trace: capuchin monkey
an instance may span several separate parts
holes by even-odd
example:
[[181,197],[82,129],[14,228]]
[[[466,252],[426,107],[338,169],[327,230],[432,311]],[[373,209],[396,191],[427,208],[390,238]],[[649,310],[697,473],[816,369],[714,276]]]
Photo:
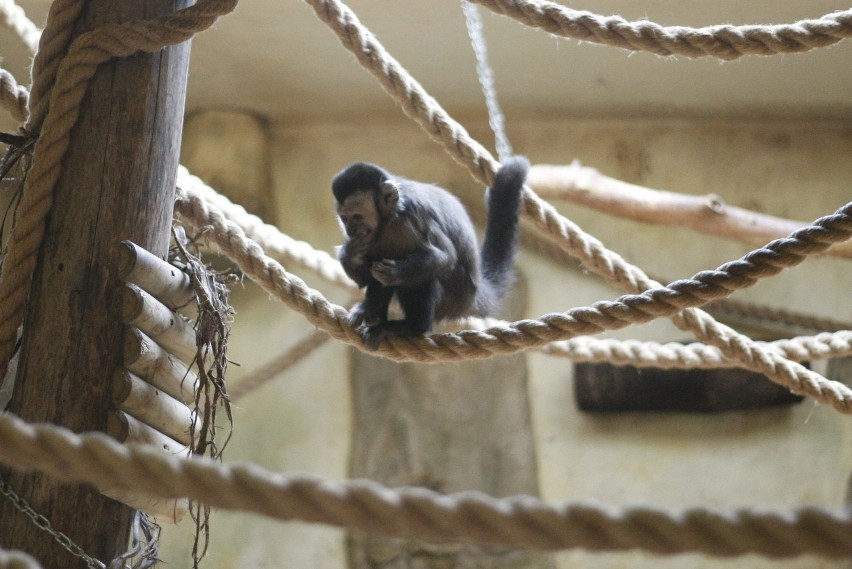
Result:
[[[527,158],[516,156],[505,161],[488,193],[488,214],[481,252],[477,250],[477,241],[472,222],[459,200],[442,188],[394,176],[378,166],[366,163],[352,164],[336,175],[332,183],[338,217],[345,239],[337,255],[347,275],[366,291],[364,300],[353,308],[350,315],[350,324],[361,328],[365,344],[374,351],[384,336],[420,336],[431,329],[435,320],[493,315],[513,279],[512,267],[516,250],[521,192],[529,167]],[[403,320],[388,320],[388,306],[395,295],[404,315]]]

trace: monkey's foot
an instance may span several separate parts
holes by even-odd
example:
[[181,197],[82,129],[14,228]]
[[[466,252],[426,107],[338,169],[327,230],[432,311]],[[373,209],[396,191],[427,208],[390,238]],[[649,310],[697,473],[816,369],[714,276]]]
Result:
[[372,309],[364,303],[359,303],[350,310],[349,324],[354,327],[359,327],[363,325],[370,327],[379,325],[383,322],[385,318],[383,314],[383,310],[378,310]]

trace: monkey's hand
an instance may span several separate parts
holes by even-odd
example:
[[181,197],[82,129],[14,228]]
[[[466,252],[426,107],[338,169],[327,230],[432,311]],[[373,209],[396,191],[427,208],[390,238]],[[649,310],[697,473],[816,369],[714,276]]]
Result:
[[370,265],[367,256],[369,252],[370,243],[363,240],[351,239],[342,245],[338,251],[338,257],[344,270],[348,276],[354,280],[359,287],[363,287],[367,285],[370,279]]
[[401,266],[398,262],[392,259],[384,259],[381,261],[374,262],[371,267],[371,274],[373,278],[386,287],[391,286],[398,286],[404,284],[404,280],[402,276]]

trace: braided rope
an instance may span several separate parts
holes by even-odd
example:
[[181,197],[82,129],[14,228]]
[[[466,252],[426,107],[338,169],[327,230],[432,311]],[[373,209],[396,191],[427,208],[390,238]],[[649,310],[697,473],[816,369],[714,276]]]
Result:
[[[382,342],[377,353],[397,361],[415,361],[428,363],[486,358],[498,354],[508,354],[581,335],[592,334],[670,315],[687,307],[730,294],[734,290],[752,285],[760,278],[773,274],[804,259],[798,252],[827,247],[834,241],[852,233],[852,218],[842,210],[836,214],[824,218],[784,239],[777,240],[737,261],[726,264],[714,271],[703,271],[691,279],[678,281],[668,287],[653,289],[637,295],[625,295],[613,302],[599,302],[591,306],[545,315],[537,320],[522,320],[505,327],[496,327],[483,331],[466,330],[453,334],[438,334],[425,337],[390,337]],[[332,303],[272,259],[233,222],[226,219],[220,210],[194,194],[179,190],[176,197],[175,212],[197,228],[209,228],[208,237],[248,276],[268,292],[305,316],[310,322],[335,338],[365,350],[363,339],[348,323],[348,310]],[[745,343],[734,337],[724,337],[720,349],[727,355],[734,352],[744,367],[761,372],[797,393],[806,394],[845,413],[852,413],[852,389],[823,377],[758,346],[749,340]],[[844,208],[852,211],[852,202]],[[739,357],[743,350],[747,357]]]
[[131,489],[165,499],[184,497],[219,508],[256,512],[280,520],[302,520],[358,530],[369,534],[437,541],[460,540],[548,550],[583,548],[594,551],[639,549],[659,554],[698,552],[722,557],[753,553],[779,558],[811,553],[840,558],[852,555],[852,509],[835,512],[820,508],[805,507],[783,512],[764,510],[716,511],[700,508],[677,511],[661,511],[645,507],[607,508],[588,503],[551,506],[531,496],[516,496],[499,500],[475,491],[444,495],[422,488],[391,489],[371,481],[332,482],[311,475],[277,475],[252,464],[228,466],[202,457],[181,458],[167,455],[152,447],[124,446],[99,433],[80,435],[50,425],[30,425],[11,415],[0,415],[0,461],[22,470],[38,470],[58,479],[90,483],[101,489]]
[[38,47],[33,61],[31,73],[33,81],[31,89],[30,116],[25,129],[35,135],[40,132],[50,105],[50,98],[60,65],[69,47],[75,25],[85,5],[84,0],[55,0],[50,7],[45,27],[40,38]]
[[619,16],[603,16],[585,11],[575,10],[547,0],[470,0],[499,14],[511,17],[526,25],[559,36],[622,48],[633,51],[647,51],[662,56],[680,55],[693,58],[709,56],[724,60],[733,60],[745,55],[772,55],[803,52],[831,45],[852,36],[852,10],[836,12],[817,19],[809,19],[786,25],[719,25],[697,28],[677,26],[667,27],[648,21],[628,21]]
[[45,228],[45,219],[53,200],[53,191],[60,175],[62,161],[70,142],[70,132],[78,117],[79,105],[98,66],[114,57],[125,57],[140,51],[153,52],[165,46],[180,43],[212,25],[219,16],[233,10],[237,0],[204,0],[170,16],[105,26],[77,37],[59,68],[51,95],[50,109],[34,152],[33,165],[26,180],[24,192],[17,212],[18,218],[10,237],[9,249],[0,278],[0,370],[4,373],[13,350],[16,330],[22,319],[24,306]]
[[35,53],[41,32],[35,24],[26,16],[25,11],[12,0],[0,0],[0,17],[4,26],[13,31],[30,52]]
[[0,106],[11,114],[12,118],[19,123],[23,123],[28,118],[27,107],[29,93],[25,87],[19,85],[12,74],[4,69],[0,68]]

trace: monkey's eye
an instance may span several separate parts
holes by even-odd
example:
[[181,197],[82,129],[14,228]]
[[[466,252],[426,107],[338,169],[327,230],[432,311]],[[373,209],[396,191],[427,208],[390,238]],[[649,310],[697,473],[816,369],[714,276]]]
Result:
[[351,221],[358,223],[361,223],[363,220],[363,215],[359,214],[352,214],[350,217]]

